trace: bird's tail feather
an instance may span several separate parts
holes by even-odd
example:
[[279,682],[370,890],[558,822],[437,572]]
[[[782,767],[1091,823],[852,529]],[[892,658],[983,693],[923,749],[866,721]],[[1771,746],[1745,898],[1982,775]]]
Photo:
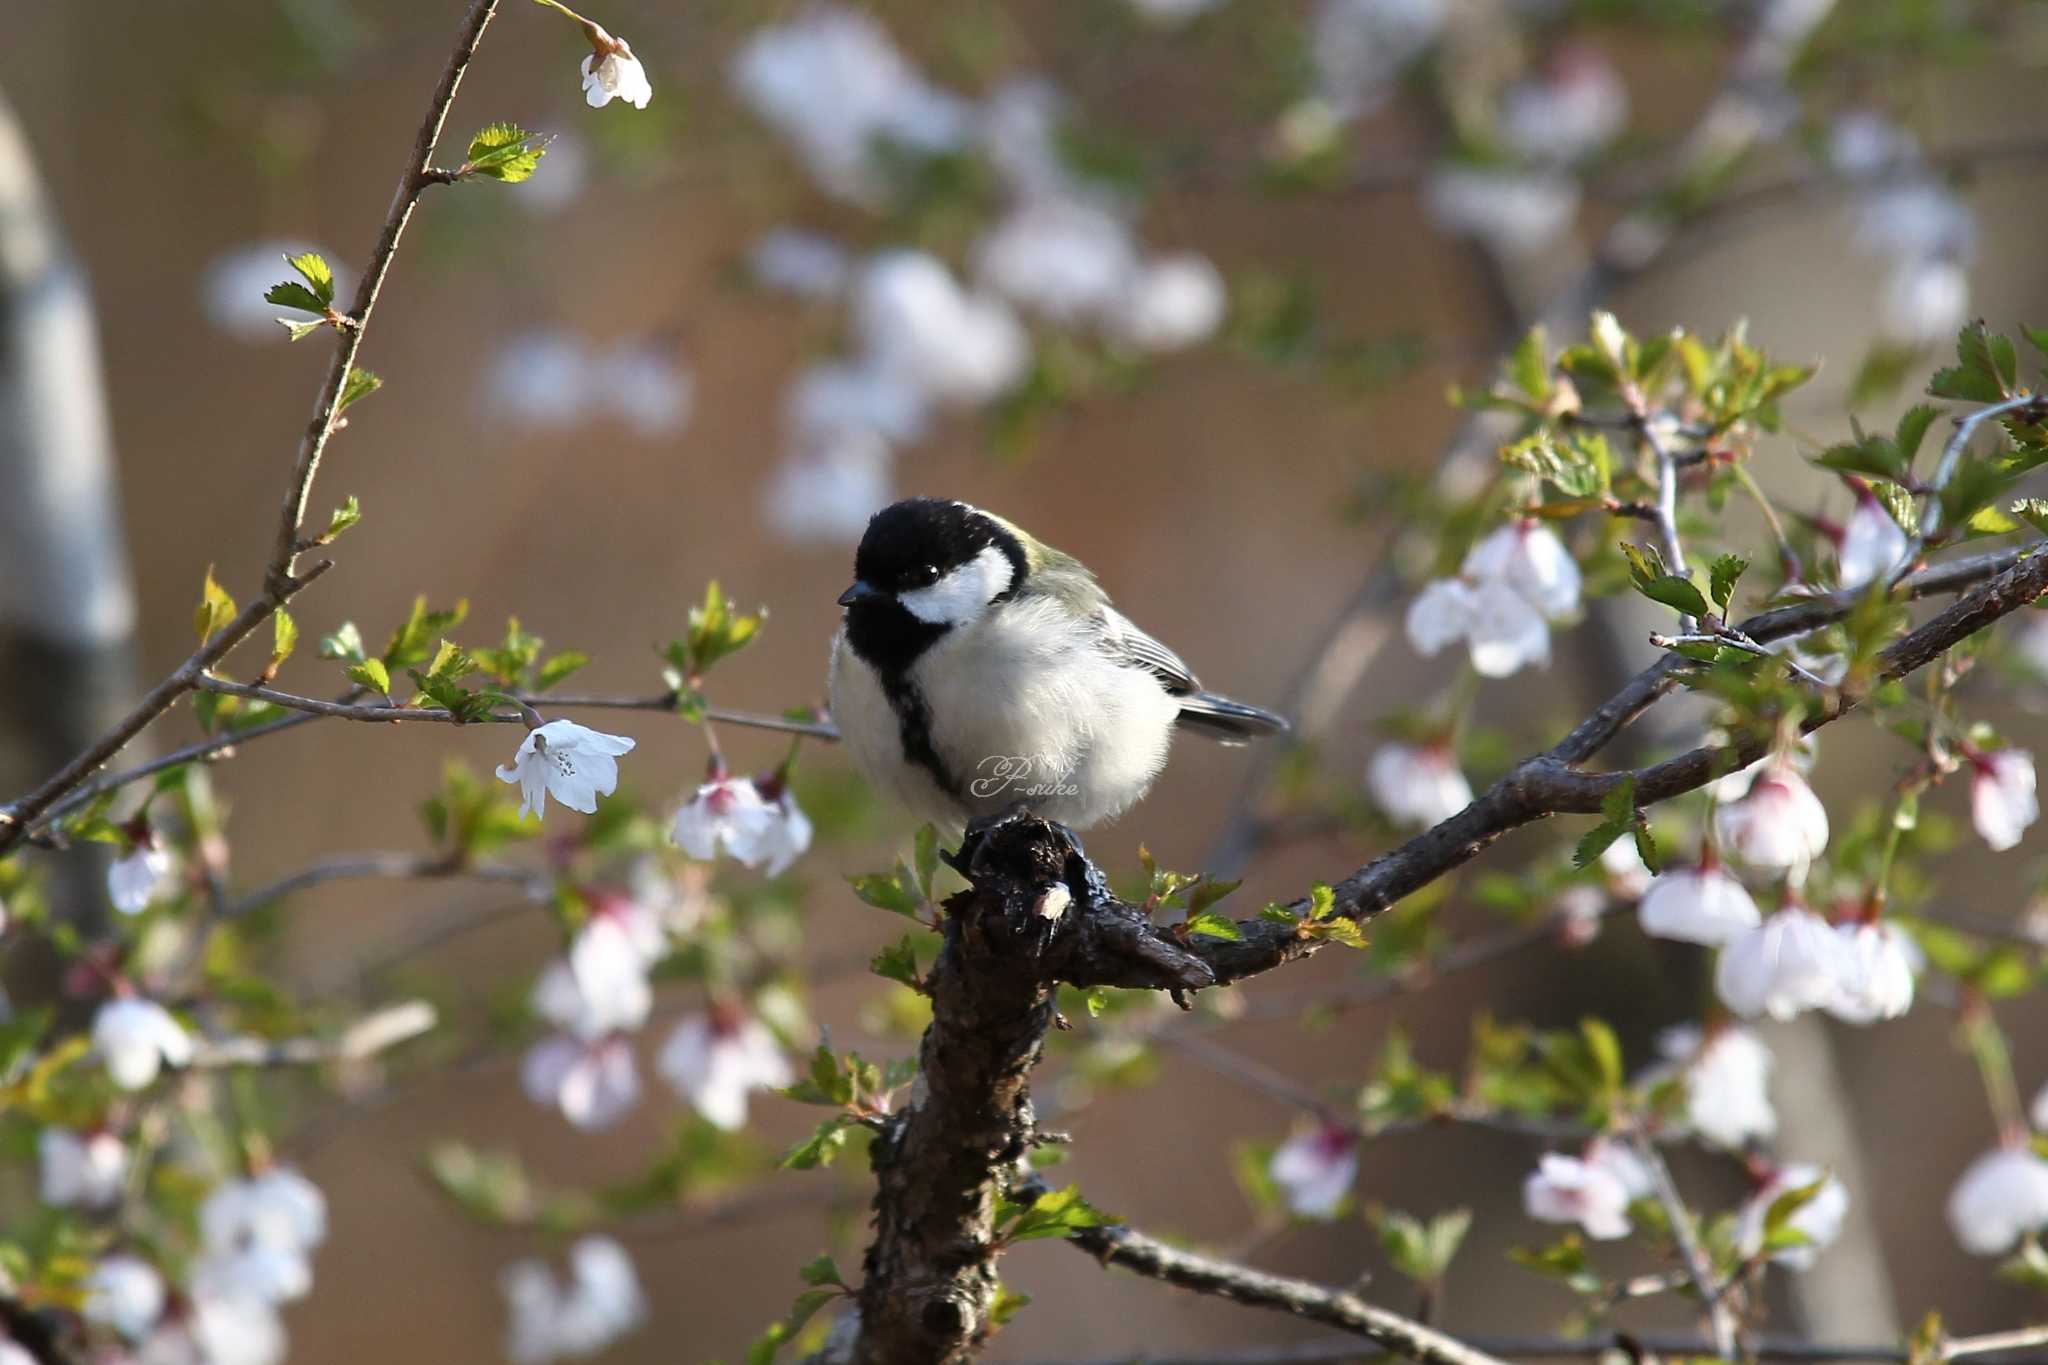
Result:
[[1241,745],[1253,739],[1286,733],[1290,728],[1286,719],[1269,711],[1208,692],[1196,692],[1180,697],[1181,709],[1177,719],[1178,726],[1227,745]]

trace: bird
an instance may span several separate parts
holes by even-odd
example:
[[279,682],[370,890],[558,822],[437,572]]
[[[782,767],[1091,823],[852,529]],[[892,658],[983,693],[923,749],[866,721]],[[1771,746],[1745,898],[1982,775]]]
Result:
[[844,618],[832,646],[829,685],[831,715],[857,770],[872,787],[921,819],[955,831],[1023,810],[1077,831],[1116,817],[1146,794],[1163,767],[1174,732],[1184,729],[1230,746],[1287,732],[1287,721],[1270,711],[1206,691],[1181,657],[1119,613],[1087,567],[1001,517],[961,501],[913,496],[874,514],[854,555],[854,582],[837,598]]

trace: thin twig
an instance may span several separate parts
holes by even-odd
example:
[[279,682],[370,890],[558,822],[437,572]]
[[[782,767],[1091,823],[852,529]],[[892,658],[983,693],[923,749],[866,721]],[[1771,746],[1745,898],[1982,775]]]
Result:
[[260,593],[93,744],[44,783],[0,813],[0,855],[22,840],[38,816],[94,773],[195,686],[203,674],[270,619],[275,612],[333,564],[324,559],[302,573],[297,568],[304,515],[321,458],[337,425],[341,397],[365,336],[376,298],[393,262],[403,230],[428,180],[432,155],[463,75],[496,8],[498,0],[472,0],[414,142],[412,151],[348,315],[352,325],[336,329],[335,350],[295,461]]
[[1696,1224],[1657,1146],[1637,1131],[1626,1138],[1629,1148],[1650,1177],[1653,1194],[1664,1211],[1673,1238],[1692,1283],[1707,1314],[1716,1355],[1725,1360],[1733,1360],[1737,1345],[1735,1316],[1723,1297],[1709,1256],[1701,1242]]
[[390,1006],[357,1020],[333,1038],[309,1037],[274,1040],[246,1036],[203,1041],[191,1065],[197,1068],[304,1065],[361,1062],[423,1035],[435,1027],[439,1019],[431,1003],[414,999]]

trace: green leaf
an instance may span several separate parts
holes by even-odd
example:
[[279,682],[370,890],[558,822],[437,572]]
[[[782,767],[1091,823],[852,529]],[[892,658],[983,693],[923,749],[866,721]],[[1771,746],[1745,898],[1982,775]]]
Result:
[[998,1237],[1007,1243],[1050,1238],[1066,1238],[1078,1231],[1118,1223],[1122,1220],[1097,1210],[1082,1197],[1076,1185],[1042,1195],[1032,1205],[1022,1206],[1003,1201],[998,1208]]
[[687,681],[694,682],[720,660],[743,648],[753,640],[766,616],[765,611],[753,616],[736,613],[715,580],[708,584],[704,605],[691,609],[689,616],[690,631],[683,659],[679,663]]
[[1606,819],[1586,832],[1575,845],[1572,864],[1579,869],[1587,868],[1597,861],[1607,848],[1631,829],[1631,823]]
[[1241,887],[1243,880],[1221,881],[1210,880],[1205,873],[1201,881],[1189,889],[1187,897],[1187,908],[1191,919],[1200,915]]
[[383,661],[390,670],[422,663],[432,657],[442,637],[466,619],[468,602],[460,599],[452,608],[430,609],[424,595],[416,598],[407,621],[393,633],[382,655]]
[[870,970],[877,975],[900,983],[922,994],[926,988],[917,970],[913,936],[907,935],[895,944],[884,946],[870,962]]
[[825,1252],[800,1269],[799,1276],[803,1283],[812,1286],[834,1285],[843,1288],[847,1287],[831,1255]]
[[1636,812],[1633,776],[1627,776],[1607,793],[1602,802],[1602,817],[1611,822],[1629,822],[1633,820]]
[[858,898],[869,905],[912,918],[917,918],[922,903],[906,885],[898,873],[878,873],[851,877],[847,880]]
[[335,296],[335,284],[332,271],[321,255],[312,251],[295,256],[285,256],[286,261],[304,280],[319,304],[312,311],[322,311],[333,303]]
[[1901,458],[1902,466],[1909,469],[1915,458],[1928,430],[1940,416],[1940,410],[1930,405],[1920,404],[1908,409],[1899,419],[1895,433],[1895,446]]
[[1354,920],[1341,917],[1330,917],[1309,922],[1307,927],[1311,937],[1327,939],[1353,949],[1363,949],[1370,946],[1362,930]]
[[273,613],[273,651],[267,673],[272,674],[293,654],[301,635],[295,619],[288,610],[281,606]]
[[1242,941],[1242,935],[1235,922],[1219,912],[1205,911],[1189,916],[1185,922],[1186,931],[1191,934],[1200,934],[1228,941]]
[[781,1348],[795,1339],[824,1305],[840,1295],[841,1290],[820,1288],[805,1291],[796,1298],[787,1317],[771,1326],[749,1346],[745,1359],[746,1365],[771,1365]]
[[1315,920],[1327,920],[1336,910],[1334,892],[1331,887],[1323,883],[1316,883],[1311,887],[1310,900],[1310,917]]
[[366,658],[348,666],[345,671],[350,680],[361,686],[386,696],[390,696],[390,679],[388,670],[381,660]]
[[[324,312],[326,305],[315,292],[297,281],[284,281],[269,287],[263,297],[266,302],[308,313],[319,314]],[[304,328],[307,333],[326,325],[324,320],[310,323],[284,320],[290,328]],[[300,339],[306,332],[295,332],[293,340]]]
[[1548,344],[1545,330],[1540,324],[1531,328],[1516,345],[1509,361],[1509,373],[1517,388],[1535,403],[1542,404],[1548,400],[1552,388],[1548,360]]
[[334,510],[327,528],[316,542],[323,545],[331,542],[341,534],[359,523],[363,517],[357,496],[349,495],[341,507]]
[[535,681],[535,690],[544,691],[555,686],[589,663],[589,656],[581,651],[567,650],[550,657],[541,667]]
[[1610,1093],[1619,1090],[1624,1083],[1623,1054],[1619,1040],[1612,1027],[1598,1018],[1586,1017],[1581,1020],[1580,1030],[1605,1089]]
[[204,581],[201,600],[194,612],[194,625],[200,644],[206,643],[210,637],[233,621],[237,613],[237,606],[234,600],[217,582],[214,576],[213,567],[209,566]]
[[1740,578],[1749,566],[1749,562],[1737,554],[1728,553],[1715,558],[1710,571],[1711,595],[1715,604],[1726,615],[1736,586]]
[[289,340],[294,342],[304,339],[328,325],[325,320],[301,321],[288,318],[279,318],[275,320],[287,331]]
[[382,387],[383,381],[374,373],[358,367],[351,367],[336,404],[337,415],[346,411],[351,405]]
[[546,150],[547,140],[512,123],[502,122],[486,126],[473,136],[467,149],[465,171],[510,184],[520,183],[532,175]]
[[856,1125],[856,1119],[840,1113],[822,1121],[811,1136],[789,1151],[778,1163],[781,1169],[808,1170],[831,1165],[847,1140],[848,1130]]
[[1632,583],[1642,595],[1693,617],[1701,617],[1707,614],[1707,601],[1696,586],[1688,579],[1668,571],[1659,552],[1653,547],[1640,547],[1624,541],[1619,547],[1628,564]]
[[1257,918],[1267,922],[1291,926],[1295,926],[1301,923],[1301,917],[1286,906],[1278,903],[1271,903],[1261,909]]

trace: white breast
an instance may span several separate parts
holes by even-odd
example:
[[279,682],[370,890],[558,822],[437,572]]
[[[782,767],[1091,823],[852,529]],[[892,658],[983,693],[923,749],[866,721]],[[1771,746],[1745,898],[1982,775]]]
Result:
[[978,815],[999,813],[1021,800],[1077,829],[1114,817],[1145,793],[1164,763],[1178,706],[1149,672],[1119,664],[1098,649],[1087,627],[1050,603],[1027,597],[951,631],[913,665],[910,676],[930,708],[933,742],[961,790],[958,801],[947,797],[921,767],[904,762],[896,717],[874,672],[841,644],[835,651],[833,710],[857,766],[879,790],[923,816],[957,826]]

